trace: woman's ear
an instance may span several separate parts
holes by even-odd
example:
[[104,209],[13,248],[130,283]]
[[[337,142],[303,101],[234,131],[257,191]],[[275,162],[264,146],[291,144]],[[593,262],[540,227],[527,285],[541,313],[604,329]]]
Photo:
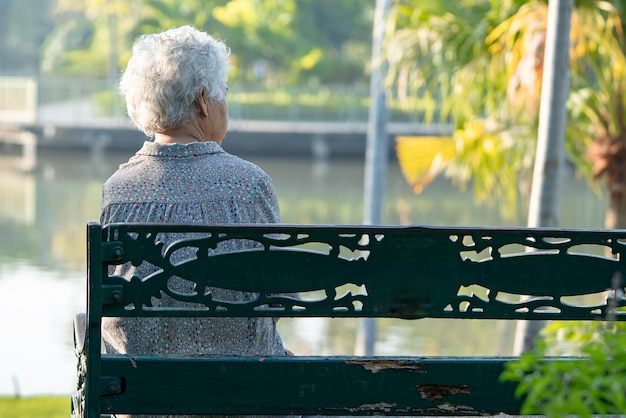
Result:
[[208,95],[205,89],[203,88],[198,91],[197,95],[196,100],[197,101],[200,113],[205,117],[208,117],[209,113],[209,100]]

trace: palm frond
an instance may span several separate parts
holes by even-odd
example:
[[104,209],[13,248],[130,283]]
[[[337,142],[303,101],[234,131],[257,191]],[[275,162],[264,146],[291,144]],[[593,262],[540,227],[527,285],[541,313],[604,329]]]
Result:
[[455,154],[455,144],[452,138],[448,137],[429,137],[407,136],[397,136],[396,149],[400,167],[404,177],[416,193],[421,193],[428,184],[433,181],[435,177],[445,169],[446,165]]

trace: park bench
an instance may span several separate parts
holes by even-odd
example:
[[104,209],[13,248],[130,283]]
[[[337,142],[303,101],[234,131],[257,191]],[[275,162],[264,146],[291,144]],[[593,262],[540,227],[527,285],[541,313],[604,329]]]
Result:
[[[95,222],[88,225],[88,281],[86,321],[76,323],[76,348],[78,356],[78,387],[73,399],[73,415],[93,418],[115,413],[261,415],[442,415],[519,414],[522,400],[514,397],[515,384],[499,380],[505,364],[512,357],[479,357],[287,356],[279,357],[102,355],[101,326],[102,317],[256,317],[383,317],[416,320],[423,318],[529,320],[624,320],[624,302],[613,281],[625,273],[626,231],[404,226],[220,225],[118,224],[103,226]],[[170,276],[183,277],[196,283],[199,290],[207,286],[254,292],[258,297],[243,304],[213,299],[211,294],[178,294],[167,287]],[[160,270],[146,279],[126,280],[111,273],[110,265],[151,263]],[[224,241],[245,239],[259,244],[257,249],[215,254],[208,251]],[[151,297],[165,294],[191,304],[184,307],[163,309],[152,306]],[[183,263],[172,263],[172,254],[187,246],[198,255]],[[158,237],[167,233],[184,233],[187,237],[164,249]],[[577,296],[604,295],[598,303],[577,303]],[[279,294],[300,292],[300,298]]]

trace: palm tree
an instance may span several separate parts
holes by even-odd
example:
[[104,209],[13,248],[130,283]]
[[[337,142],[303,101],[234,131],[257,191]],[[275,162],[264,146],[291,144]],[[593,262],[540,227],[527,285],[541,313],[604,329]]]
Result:
[[[421,95],[422,108],[430,121],[436,116],[452,124],[454,133],[448,138],[431,138],[422,145],[411,138],[399,138],[398,157],[408,181],[419,191],[435,176],[443,173],[462,186],[472,179],[476,196],[486,201],[495,197],[504,202],[503,206],[512,216],[518,205],[518,195],[527,193],[533,164],[547,15],[547,1],[523,1],[467,0],[460,2],[431,2],[429,6],[415,0],[398,0],[393,10],[395,27],[387,42],[391,79],[398,88],[400,99]],[[609,1],[586,0],[577,2],[572,17],[571,43],[572,80],[568,107],[570,124],[566,141],[566,150],[571,161],[591,179],[605,176],[609,203],[605,225],[609,228],[624,227],[626,223],[626,144],[622,87],[626,68],[619,6]]]
[[[571,146],[576,147],[571,154],[580,155],[583,160],[578,164],[593,180],[604,178],[608,202],[604,226],[609,229],[619,229],[626,228],[626,104],[625,100],[626,76],[626,59],[620,14],[623,10],[612,8],[606,7],[606,19],[610,25],[604,32],[599,32],[591,39],[590,47],[580,51],[585,59],[580,61],[579,70],[583,76],[577,79],[576,89],[570,97],[571,118],[579,122],[572,127],[572,137],[580,137],[578,142],[571,141]],[[589,36],[594,34],[587,34],[588,29],[581,29],[598,21],[600,16],[589,14],[580,21],[579,30]],[[592,47],[595,40],[596,48]]]
[[413,1],[396,2],[394,9],[394,31],[387,43],[391,78],[395,83],[401,101],[417,96],[428,122],[436,118],[453,126],[453,133],[450,137],[430,138],[423,144],[411,138],[399,138],[398,155],[405,176],[419,193],[436,175],[444,173],[462,188],[472,179],[476,198],[487,201],[495,195],[506,202],[502,207],[511,217],[517,212],[518,184],[524,190],[528,188],[533,159],[525,157],[534,151],[532,136],[535,127],[533,118],[516,118],[509,108],[502,105],[506,83],[503,63],[493,58],[492,44],[487,42],[488,37],[501,21],[512,14],[513,6],[504,2],[477,0],[460,2],[431,2],[428,7]]

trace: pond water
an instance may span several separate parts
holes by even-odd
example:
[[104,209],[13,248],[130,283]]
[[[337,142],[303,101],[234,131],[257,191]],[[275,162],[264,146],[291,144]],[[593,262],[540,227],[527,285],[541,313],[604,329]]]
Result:
[[[16,170],[18,157],[0,154],[0,329],[2,340],[0,347],[0,395],[70,394],[74,386],[75,360],[72,345],[71,321],[74,314],[85,309],[85,223],[99,218],[100,188],[104,181],[130,154],[95,156],[77,153],[41,152],[35,172],[26,173]],[[363,204],[363,164],[359,161],[326,161],[248,158],[262,167],[274,180],[279,196],[283,221],[287,223],[340,224],[361,223]],[[419,321],[379,320],[376,353],[388,355],[416,354],[431,355],[510,355],[514,329],[507,323],[495,321],[451,321],[425,320]],[[391,163],[388,172],[383,214],[385,224],[475,225],[482,226],[521,225],[525,223],[523,213],[514,219],[503,219],[497,208],[476,205],[470,191],[458,191],[444,179],[436,182],[420,195],[414,195],[403,179],[396,163]],[[350,354],[354,352],[358,321],[351,319],[284,319],[278,324],[287,346],[297,354]],[[565,176],[560,224],[565,227],[600,228],[603,224],[605,200],[592,193],[584,182],[573,175]]]

